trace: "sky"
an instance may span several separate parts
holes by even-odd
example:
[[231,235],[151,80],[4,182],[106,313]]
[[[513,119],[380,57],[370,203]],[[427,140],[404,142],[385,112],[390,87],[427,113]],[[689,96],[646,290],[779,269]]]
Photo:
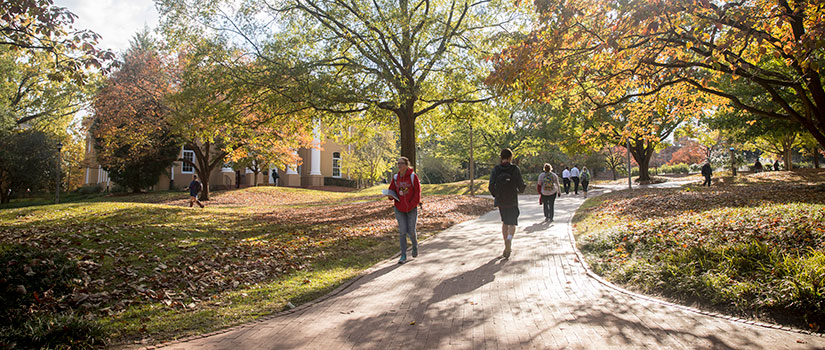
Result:
[[159,16],[152,0],[55,0],[54,5],[64,7],[78,16],[74,24],[74,29],[89,29],[102,36],[98,48],[104,49],[108,48],[117,53],[123,52],[129,45],[129,41],[135,33],[147,26],[151,29],[157,27]]

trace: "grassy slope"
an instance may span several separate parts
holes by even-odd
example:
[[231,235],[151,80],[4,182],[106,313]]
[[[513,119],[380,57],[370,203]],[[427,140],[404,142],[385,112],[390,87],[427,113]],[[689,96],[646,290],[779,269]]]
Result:
[[679,189],[653,189],[616,192],[588,200],[578,211],[574,220],[577,239],[594,270],[611,280],[633,289],[662,295],[720,309],[739,315],[768,319],[820,331],[825,323],[825,171],[806,171],[766,173],[722,179],[721,186],[706,188],[690,186]]
[[[0,249],[59,249],[78,261],[88,274],[79,287],[78,293],[89,295],[87,306],[104,321],[108,332],[115,342],[144,338],[167,339],[214,330],[282,310],[288,302],[296,304],[317,298],[379,261],[396,253],[395,224],[389,203],[374,193],[376,189],[346,193],[287,188],[261,187],[215,193],[205,210],[187,208],[185,194],[169,192],[96,198],[85,202],[0,210]],[[457,222],[469,219],[490,209],[489,199],[431,195],[424,198],[426,207],[419,220],[421,233],[425,236]],[[449,185],[437,189],[425,185],[425,193],[450,193]]]

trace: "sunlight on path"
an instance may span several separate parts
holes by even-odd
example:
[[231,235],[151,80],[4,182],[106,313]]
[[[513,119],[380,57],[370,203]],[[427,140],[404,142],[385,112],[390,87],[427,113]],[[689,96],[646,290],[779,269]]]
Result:
[[825,349],[825,338],[760,327],[697,314],[661,304],[633,298],[605,287],[587,275],[577,258],[568,237],[568,220],[582,201],[581,197],[563,197],[557,200],[556,224],[545,224],[536,196],[522,196],[520,225],[513,244],[513,254],[510,260],[501,260],[500,221],[496,210],[477,219],[454,226],[422,244],[420,256],[405,265],[396,265],[394,259],[376,265],[369,273],[335,296],[294,313],[232,329],[227,332],[183,343],[171,344],[167,349],[459,349]]

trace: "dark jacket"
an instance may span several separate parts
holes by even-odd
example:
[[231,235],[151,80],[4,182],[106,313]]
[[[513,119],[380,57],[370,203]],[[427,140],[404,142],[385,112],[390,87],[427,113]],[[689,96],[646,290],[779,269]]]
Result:
[[[502,163],[494,168],[491,174],[488,186],[488,189],[495,199],[494,205],[500,207],[514,207],[518,205],[518,193],[523,193],[526,187],[519,168],[515,165],[508,163]],[[503,172],[508,172],[515,184],[515,189],[508,193],[501,193],[500,195],[496,189],[496,178]]]
[[702,175],[707,177],[712,175],[712,170],[710,165],[706,163],[702,168],[701,171]]
[[196,180],[193,180],[189,185],[189,190],[190,196],[197,196],[197,195],[200,191],[202,186],[200,182]]

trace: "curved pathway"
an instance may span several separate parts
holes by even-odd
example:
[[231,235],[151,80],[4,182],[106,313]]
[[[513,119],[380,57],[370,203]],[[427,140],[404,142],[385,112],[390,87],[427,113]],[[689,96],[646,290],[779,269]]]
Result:
[[704,315],[618,291],[590,277],[578,258],[569,238],[568,221],[583,199],[579,197],[563,197],[556,201],[556,224],[545,224],[536,196],[522,196],[520,225],[513,242],[513,253],[509,261],[498,258],[503,247],[497,210],[448,229],[422,244],[419,257],[401,266],[394,259],[379,263],[359,279],[330,297],[291,313],[252,323],[198,339],[168,345],[165,349],[395,349],[404,348],[427,349],[825,349],[825,338],[763,327]]

